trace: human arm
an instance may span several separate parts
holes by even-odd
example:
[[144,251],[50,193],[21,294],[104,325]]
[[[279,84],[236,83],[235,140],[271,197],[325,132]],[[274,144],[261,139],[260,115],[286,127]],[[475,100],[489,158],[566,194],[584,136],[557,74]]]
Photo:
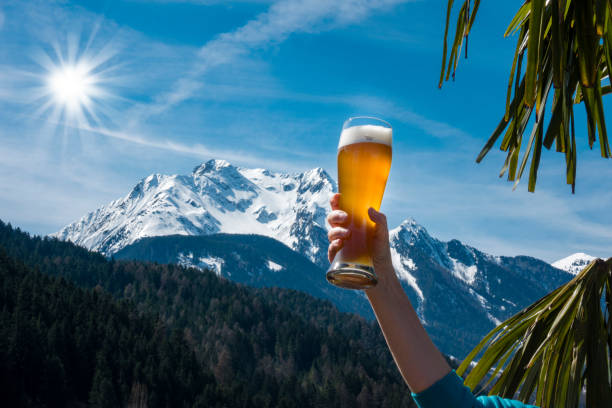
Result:
[[[370,208],[369,213],[370,219],[376,224],[373,240],[373,261],[378,284],[374,287],[365,291],[395,362],[404,380],[409,387],[418,406],[422,408],[452,407],[457,408],[526,408],[533,407],[512,400],[491,396],[474,397],[469,388],[463,385],[463,380],[453,371],[427,334],[401,285],[393,268],[389,242],[389,237],[386,216]],[[328,216],[328,221],[331,226],[328,236],[330,243],[328,250],[328,257],[331,262],[343,245],[344,241],[350,237],[350,231],[346,228],[349,216],[338,208],[339,194],[335,194],[331,200],[332,211]]]
[[[451,371],[450,366],[428,336],[401,285],[394,271],[391,259],[387,224],[385,215],[370,208],[369,216],[376,225],[374,232],[373,247],[373,261],[378,283],[375,287],[368,289],[366,293],[395,362],[402,376],[412,392],[418,393],[428,388]],[[336,253],[342,248],[343,243],[350,235],[350,231],[346,228],[348,217],[338,206],[339,194],[335,194],[331,201],[332,210],[327,219],[332,227],[328,235],[330,242],[328,256],[331,262]]]

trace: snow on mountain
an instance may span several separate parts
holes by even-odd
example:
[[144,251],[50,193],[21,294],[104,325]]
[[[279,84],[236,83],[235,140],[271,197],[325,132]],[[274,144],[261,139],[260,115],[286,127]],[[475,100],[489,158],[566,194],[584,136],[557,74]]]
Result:
[[248,169],[236,167],[223,160],[210,160],[194,169],[191,175],[167,175],[153,174],[140,181],[129,194],[86,215],[78,221],[67,226],[53,236],[110,255],[141,238],[176,234],[187,235],[206,235],[214,233],[258,234],[275,238],[322,266],[326,261],[326,215],[329,197],[336,188],[335,183],[323,169],[319,168],[298,174],[277,173],[262,169]]
[[566,257],[556,261],[551,264],[554,267],[575,275],[583,269],[592,261],[597,258],[590,255],[584,253],[575,253]]
[[409,218],[398,227],[390,231],[390,239],[392,259],[397,274],[421,318],[428,323],[454,322],[458,324],[468,324],[466,317],[484,327],[491,328],[548,292],[569,280],[570,276],[551,267],[545,262],[529,257],[494,257],[455,240],[444,242],[432,237],[425,228]]
[[[415,248],[439,266],[445,269],[452,275],[467,285],[472,285],[476,278],[477,268],[474,260],[475,254],[472,248],[464,246],[457,241],[446,243],[440,241],[430,236],[426,229],[413,219],[409,218],[398,227],[390,231],[390,242],[392,249],[392,258],[394,262],[394,266],[400,279],[407,283],[419,294],[419,298],[423,298],[422,291],[418,286],[416,279],[410,272],[417,269],[415,262],[409,255]],[[461,250],[456,250],[457,242],[462,246]]]
[[[140,181],[129,194],[92,212],[55,234],[58,238],[72,241],[90,249],[126,258],[170,262],[212,270],[224,277],[254,286],[272,284],[300,290],[329,299],[343,310],[359,311],[363,316],[372,316],[362,292],[340,290],[329,285],[325,280],[327,237],[326,215],[329,210],[328,200],[336,189],[336,184],[325,171],[319,168],[297,174],[291,174],[236,167],[223,160],[211,160],[197,167],[188,175],[152,175]],[[494,326],[570,279],[566,268],[584,266],[585,256],[577,254],[551,265],[536,258],[492,256],[455,240],[444,242],[433,237],[413,219],[408,219],[390,232],[392,261],[401,283],[429,332],[443,351],[462,357]],[[270,241],[257,241],[256,236],[269,237],[286,245],[275,249],[284,258],[269,258]],[[291,252],[306,258],[303,262],[284,252]],[[220,236],[216,233],[239,234],[257,234]],[[245,246],[246,240],[252,240],[251,247]],[[150,258],[164,254],[163,258]]]
[[183,266],[190,267],[194,267],[202,269],[206,269],[215,272],[217,275],[222,276],[222,268],[226,262],[223,258],[211,256],[203,257],[198,257],[194,259],[194,256],[192,252],[185,253],[179,252],[176,258],[176,263]]
[[284,268],[283,266],[273,261],[269,260],[267,262],[267,266],[269,270],[276,272],[282,271]]

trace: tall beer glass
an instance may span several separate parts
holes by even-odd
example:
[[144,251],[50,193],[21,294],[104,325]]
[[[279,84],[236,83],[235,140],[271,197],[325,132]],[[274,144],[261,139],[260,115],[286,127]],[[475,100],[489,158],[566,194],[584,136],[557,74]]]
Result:
[[336,255],[326,275],[328,281],[337,286],[353,289],[364,289],[375,286],[377,282],[372,260],[372,241],[375,224],[369,219],[368,212],[369,206],[379,211],[391,164],[392,152],[392,128],[387,122],[373,117],[354,117],[347,120],[344,124],[338,147],[338,181],[340,197],[339,207],[349,215],[350,237],[344,242],[344,246]]

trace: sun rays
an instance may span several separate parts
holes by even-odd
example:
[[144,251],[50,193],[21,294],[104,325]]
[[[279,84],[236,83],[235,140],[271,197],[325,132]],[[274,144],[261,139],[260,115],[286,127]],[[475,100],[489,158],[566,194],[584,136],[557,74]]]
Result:
[[74,111],[84,108],[90,110],[92,103],[92,96],[96,92],[95,77],[90,74],[90,71],[84,62],[79,64],[60,67],[48,77],[48,85],[49,89],[57,103],[62,104],[67,111]]
[[57,41],[52,44],[51,50],[40,51],[34,57],[35,61],[45,70],[38,76],[39,84],[33,92],[32,102],[35,107],[35,115],[46,118],[48,123],[60,127],[78,129],[93,127],[107,127],[113,112],[112,101],[118,98],[111,90],[117,81],[113,75],[119,65],[116,60],[117,50],[110,43],[98,48],[94,48],[95,29],[87,41],[81,41],[81,37],[76,34],[69,35],[64,43]]

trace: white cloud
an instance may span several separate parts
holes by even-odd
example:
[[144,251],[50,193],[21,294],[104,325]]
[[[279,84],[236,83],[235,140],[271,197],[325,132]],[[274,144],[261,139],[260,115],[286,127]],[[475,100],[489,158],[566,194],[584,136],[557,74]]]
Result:
[[[105,116],[113,122],[94,126],[85,124],[76,130],[92,132],[105,137],[192,157],[221,157],[248,165],[261,163],[258,157],[235,150],[211,149],[203,144],[181,143],[166,137],[156,138],[160,130],[147,128],[142,124],[150,123],[146,118],[156,115],[190,97],[200,85],[200,77],[209,68],[240,61],[240,66],[244,66],[251,50],[280,43],[294,33],[313,33],[361,21],[376,10],[389,8],[396,4],[411,0],[346,0],[338,1],[314,0],[280,0],[271,5],[266,12],[259,15],[236,30],[220,35],[199,49],[166,46],[146,39],[141,34],[83,10],[78,10],[78,16],[63,8],[41,2],[23,5],[20,11],[31,23],[25,27],[40,27],[29,34],[35,37],[44,35],[46,41],[57,42],[57,29],[61,21],[74,20],[74,27],[95,27],[90,37],[95,39],[93,45],[109,47],[111,43],[104,44],[107,38],[113,38],[112,47],[118,54],[121,50],[138,50],[129,56],[136,64],[127,61],[117,73],[115,85],[122,86],[129,85],[131,91],[144,92],[147,100],[151,91],[149,84],[154,83],[172,91],[158,94],[150,105],[129,100],[115,100],[105,105]],[[32,96],[23,91],[34,78],[26,71],[13,68],[4,75],[0,72],[0,98],[8,102],[25,104],[32,103]],[[286,97],[318,102],[342,104],[368,110],[370,105],[380,106],[381,102],[370,97],[299,95],[289,93]],[[452,132],[448,126],[431,121],[404,109],[397,112],[401,120],[425,123],[422,127],[435,135],[446,132]],[[183,63],[195,54],[196,58],[189,69]],[[290,168],[297,168],[295,163],[283,163],[278,161],[278,167],[283,164]],[[264,92],[260,86],[252,89],[255,94]],[[141,68],[150,64],[155,66],[154,70]],[[46,123],[59,119],[47,118]],[[272,93],[271,97],[283,96]],[[209,86],[214,91],[215,84]],[[219,93],[213,92],[216,99]],[[241,83],[250,83],[247,79]]]
[[[265,86],[261,86],[261,77],[257,76],[257,86],[251,85],[251,81],[240,81],[240,85],[207,83],[206,88],[207,92],[198,95],[198,99],[219,102],[241,100],[281,100],[305,102],[318,104],[350,106],[358,112],[362,112],[410,125],[433,137],[440,139],[469,140],[478,144],[482,142],[462,130],[445,122],[426,117],[407,107],[401,106],[398,102],[374,96],[362,94],[328,95],[320,95],[287,91],[278,87],[273,81],[265,82]],[[465,148],[465,143],[460,145]]]
[[47,151],[37,146],[30,146],[25,150],[13,142],[9,142],[7,134],[0,134],[3,142],[0,146],[0,206],[0,218],[4,221],[10,221],[35,233],[44,234],[54,232],[67,223],[73,221],[75,217],[117,197],[117,187],[125,189],[134,181],[126,183],[119,174],[101,168],[95,160],[88,162],[69,160],[59,160]]
[[176,154],[195,158],[201,161],[213,158],[218,159],[224,159],[229,161],[233,164],[260,167],[265,161],[267,168],[273,169],[283,169],[286,171],[301,171],[305,168],[294,162],[283,160],[276,160],[254,154],[248,151],[235,149],[229,149],[225,150],[209,148],[201,144],[185,143],[178,142],[170,139],[149,137],[145,137],[135,133],[111,130],[101,127],[83,125],[78,128],[79,131],[92,133],[98,135],[132,144]]
[[252,50],[280,43],[294,33],[314,33],[362,21],[375,10],[385,9],[408,0],[282,0],[271,5],[267,12],[261,14],[236,30],[222,34],[206,44],[199,50],[197,59],[191,72],[177,81],[170,91],[159,95],[154,103],[141,112],[141,118],[160,113],[189,98],[201,87],[200,76],[211,68],[230,63]]
[[419,129],[425,134],[441,139],[453,138],[465,141],[472,138],[469,134],[447,123],[428,118],[406,107],[403,107],[391,101],[375,97],[361,95],[351,97],[346,99],[347,103],[372,114],[377,114],[387,118],[396,120],[413,126]]
[[[606,226],[612,222],[605,204],[611,201],[609,185],[586,187],[586,178],[579,177],[578,194],[573,198],[566,189],[549,186],[562,184],[562,177],[554,173],[549,175],[549,156],[544,160],[536,195],[526,194],[524,184],[514,193],[510,184],[497,181],[495,175],[501,162],[495,154],[473,170],[469,167],[484,140],[474,138],[460,129],[419,113],[420,107],[409,100],[388,100],[380,95],[348,94],[322,95],[293,92],[267,73],[266,63],[251,57],[252,51],[280,44],[295,33],[314,33],[364,21],[375,9],[389,7],[401,1],[368,1],[280,0],[243,26],[217,37],[200,48],[164,45],[128,28],[82,10],[65,9],[42,2],[23,2],[22,19],[29,22],[18,29],[39,40],[55,40],[67,20],[84,33],[96,23],[100,25],[98,38],[103,41],[110,38],[129,60],[118,73],[130,80],[121,82],[134,100],[116,104],[115,123],[126,125],[133,116],[127,106],[139,103],[144,116],[165,110],[195,97],[206,101],[205,109],[182,104],[180,109],[123,127],[85,126],[80,129],[84,137],[72,139],[61,132],[39,134],[13,149],[5,148],[5,136],[0,134],[0,214],[25,226],[29,222],[56,228],[124,192],[139,178],[153,172],[185,172],[201,159],[224,158],[238,165],[298,170],[318,165],[333,169],[333,156],[310,152],[320,157],[297,157],[295,153],[279,154],[290,144],[273,141],[292,135],[292,142],[321,130],[317,119],[296,115],[266,116],[265,125],[255,123],[264,99],[321,104],[325,108],[349,107],[356,112],[369,112],[412,127],[415,136],[429,135],[443,141],[457,141],[457,150],[437,152],[397,152],[384,205],[395,225],[408,216],[413,216],[441,239],[457,238],[478,248],[500,255],[526,254],[552,260],[580,250],[600,256],[610,252],[612,237]],[[7,59],[0,68],[1,131],[17,124],[13,112],[27,104],[22,85],[31,80],[20,71],[22,66],[9,67]],[[268,146],[255,149],[230,143],[219,143],[219,134],[244,135],[246,141],[257,139],[265,140]],[[73,157],[43,151],[52,145],[59,154],[63,145],[90,144],[88,155],[79,150]],[[23,45],[20,31],[17,40],[3,44],[7,55],[20,56]],[[599,166],[588,174],[604,174],[599,180],[612,180],[607,161],[592,159]],[[202,88],[202,78],[211,68],[222,67],[206,76],[208,83]],[[33,147],[45,152],[38,157],[29,153]],[[221,73],[230,79],[223,83],[213,76]],[[158,97],[148,107],[145,101],[157,93]],[[7,8],[7,24],[16,16]],[[41,123],[27,116],[22,123]],[[593,198],[579,194],[583,191],[593,192]],[[578,171],[587,170],[583,159]],[[100,159],[91,161],[92,150]],[[405,144],[418,146],[406,137]]]
[[[612,245],[612,230],[608,227],[612,221],[612,215],[608,210],[612,194],[604,184],[588,189],[589,195],[579,191],[573,196],[557,174],[541,175],[535,194],[527,193],[525,185],[512,192],[512,184],[496,178],[497,161],[470,166],[475,152],[450,152],[430,151],[426,152],[398,152],[394,160],[382,209],[390,213],[390,225],[396,225],[409,216],[413,217],[439,239],[448,240],[455,238],[486,252],[497,255],[528,255],[551,261],[561,258],[575,252],[585,252],[597,256],[610,256]],[[592,175],[591,166],[596,166],[603,161],[597,159],[580,163]],[[612,175],[612,169],[608,168],[607,173],[602,171],[601,180],[609,180]],[[591,214],[599,214],[595,219]]]
[[230,6],[238,4],[246,4],[250,3],[261,4],[269,4],[274,2],[277,0],[210,0],[131,0],[132,2],[141,3],[151,3],[174,4],[191,4],[207,6],[216,5],[221,5]]

